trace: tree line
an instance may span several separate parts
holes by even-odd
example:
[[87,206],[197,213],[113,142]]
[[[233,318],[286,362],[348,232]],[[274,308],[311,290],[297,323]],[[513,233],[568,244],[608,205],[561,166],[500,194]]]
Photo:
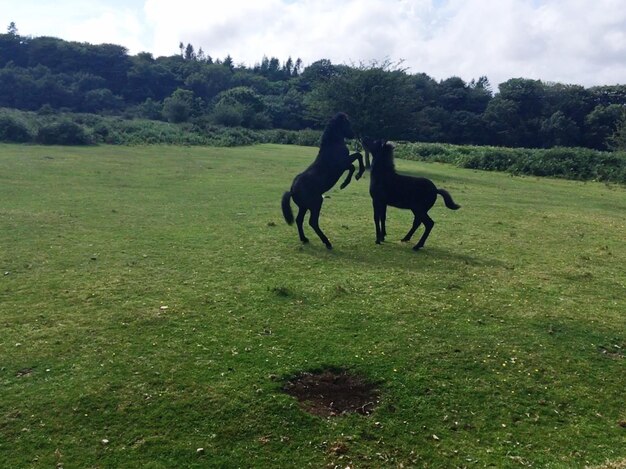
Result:
[[254,129],[279,129],[296,130],[321,127],[334,112],[341,110],[351,115],[358,132],[397,140],[537,148],[560,146],[581,146],[602,150],[626,147],[626,85],[586,87],[516,77],[502,83],[494,91],[486,76],[467,82],[458,77],[436,80],[424,73],[410,73],[399,64],[388,61],[354,65],[337,65],[324,58],[304,67],[301,59],[281,61],[274,57],[264,57],[255,65],[236,64],[232,57],[214,58],[201,49],[179,43],[180,54],[156,58],[146,51],[133,56],[121,45],[71,42],[52,37],[22,37],[12,22],[5,34],[0,34],[0,107],[43,112],[64,111],[145,118],[176,123],[191,122],[197,125],[216,125]]

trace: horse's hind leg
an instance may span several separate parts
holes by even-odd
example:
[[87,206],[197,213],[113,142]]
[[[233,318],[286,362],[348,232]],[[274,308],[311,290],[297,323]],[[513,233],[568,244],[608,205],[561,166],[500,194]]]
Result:
[[381,216],[381,229],[382,241],[384,241],[387,233],[386,232],[386,221],[387,205],[385,204],[380,208],[382,209]]
[[373,214],[375,226],[376,240],[376,244],[380,244],[381,243],[380,238],[380,225],[379,221],[380,219],[379,208],[375,201],[373,203]]
[[310,209],[311,212],[309,220],[309,224],[314,230],[324,244],[326,245],[327,249],[332,249],[332,245],[328,239],[322,231],[319,226],[319,218],[323,201],[323,197],[320,197],[318,202]]
[[300,239],[302,243],[307,243],[309,242],[308,238],[304,235],[303,228],[303,224],[305,216],[307,209],[305,208],[299,207],[298,216],[297,214],[296,221],[297,227]]
[[422,221],[425,226],[425,231],[417,244],[413,248],[414,250],[418,250],[424,246],[425,242],[434,226],[435,222],[431,219],[427,213],[424,213],[421,217]]
[[412,227],[401,241],[402,242],[409,242],[413,235],[420,225],[421,221],[417,213],[414,210],[414,218]]

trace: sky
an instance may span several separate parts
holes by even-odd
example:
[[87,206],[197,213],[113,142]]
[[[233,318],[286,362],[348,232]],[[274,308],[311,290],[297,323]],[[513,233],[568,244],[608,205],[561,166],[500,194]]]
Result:
[[467,81],[487,76],[495,92],[499,83],[518,77],[585,86],[626,84],[626,0],[203,0],[54,0],[0,0],[0,26],[5,30],[14,21],[20,34],[26,36],[53,36],[67,40],[94,43],[111,43],[125,46],[130,54],[149,52],[156,56],[179,54],[179,43],[191,44],[214,58],[232,57],[236,64],[255,65],[265,57],[278,57],[283,63],[289,57],[302,59],[305,66],[319,59],[329,59],[335,64],[359,65],[387,61],[398,63],[410,73],[425,73],[439,81],[456,75]]

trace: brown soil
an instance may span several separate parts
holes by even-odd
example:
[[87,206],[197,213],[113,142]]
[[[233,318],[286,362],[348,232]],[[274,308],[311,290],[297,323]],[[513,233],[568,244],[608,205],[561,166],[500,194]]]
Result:
[[17,370],[16,376],[19,377],[25,377],[29,376],[33,373],[33,369],[31,368],[25,368],[18,371]]
[[375,389],[375,385],[356,375],[351,374],[344,370],[325,370],[318,372],[305,372],[287,382],[283,388],[286,393],[296,398],[305,411],[318,416],[334,416],[346,413],[354,412],[366,415],[370,414],[379,401],[378,391]]
[[607,347],[603,346],[599,346],[598,349],[602,354],[608,358],[615,359],[623,359],[625,355],[624,351],[626,348],[623,344],[622,346],[615,345]]

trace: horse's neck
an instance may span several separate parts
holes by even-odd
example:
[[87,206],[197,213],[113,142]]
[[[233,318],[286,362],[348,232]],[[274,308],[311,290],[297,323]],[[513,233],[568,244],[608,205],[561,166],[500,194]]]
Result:
[[373,162],[371,170],[372,174],[382,175],[391,175],[396,174],[395,165],[393,159],[389,160],[376,162],[376,160]]
[[333,131],[331,128],[327,127],[324,131],[321,138],[321,147],[327,145],[331,145],[335,144],[339,142],[343,143],[344,139],[340,136],[338,136],[337,132]]
[[343,140],[344,139],[322,143],[317,157],[317,161],[324,162],[332,162],[337,160],[341,156],[345,153],[347,153],[347,149]]

